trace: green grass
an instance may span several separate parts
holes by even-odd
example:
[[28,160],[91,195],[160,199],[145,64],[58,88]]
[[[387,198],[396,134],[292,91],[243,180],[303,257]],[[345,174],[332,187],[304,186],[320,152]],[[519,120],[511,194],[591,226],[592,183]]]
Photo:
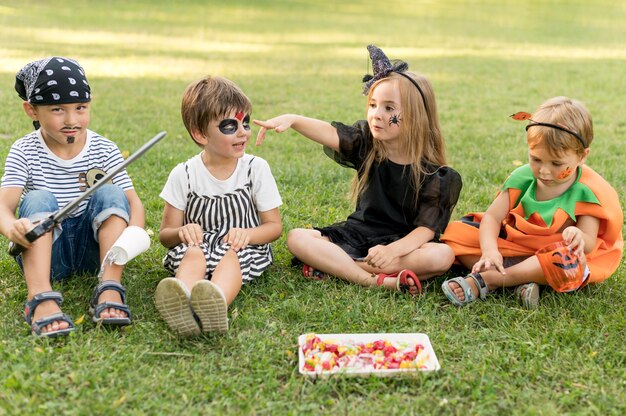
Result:
[[[187,136],[179,116],[180,96],[188,83],[208,73],[229,77],[244,89],[254,104],[253,117],[264,119],[287,111],[328,120],[351,122],[365,115],[359,80],[367,70],[366,44],[376,43],[393,58],[402,58],[433,81],[451,164],[464,176],[464,187],[453,218],[469,211],[485,209],[517,160],[526,161],[523,127],[507,117],[520,110],[531,111],[550,96],[567,95],[584,101],[595,118],[595,137],[588,163],[612,183],[625,203],[623,76],[626,53],[626,5],[612,1],[419,1],[415,2],[254,1],[205,2],[123,1],[23,2],[0,1],[0,155],[5,156],[12,142],[32,129],[13,90],[15,72],[27,62],[52,54],[74,57],[85,67],[93,90],[92,129],[116,141],[122,150],[133,151],[160,130],[168,130],[168,137],[128,169],[147,210],[147,228],[157,233],[163,205],[158,195],[172,167],[199,151]],[[459,310],[450,304],[439,289],[443,277],[434,279],[420,298],[353,286],[340,281],[308,282],[290,267],[284,237],[275,243],[276,262],[260,280],[244,288],[230,309],[231,330],[224,336],[211,335],[185,340],[174,338],[156,312],[152,299],[157,282],[168,275],[160,264],[165,251],[154,236],[152,248],[126,268],[125,281],[135,323],[125,331],[111,331],[95,327],[87,317],[73,337],[53,342],[31,338],[21,315],[27,291],[18,267],[6,253],[6,238],[0,241],[0,414],[220,414],[626,414],[626,287],[624,263],[607,282],[567,296],[544,291],[537,311],[522,310],[508,292]],[[439,372],[395,379],[364,378],[311,381],[297,374],[297,336],[307,332],[427,332],[443,369]],[[269,161],[285,203],[281,209],[285,230],[310,224],[323,225],[343,219],[352,211],[347,196],[352,171],[338,167],[314,145],[290,131],[248,150]],[[78,276],[55,286],[65,295],[64,311],[76,319],[85,314],[95,277]]]

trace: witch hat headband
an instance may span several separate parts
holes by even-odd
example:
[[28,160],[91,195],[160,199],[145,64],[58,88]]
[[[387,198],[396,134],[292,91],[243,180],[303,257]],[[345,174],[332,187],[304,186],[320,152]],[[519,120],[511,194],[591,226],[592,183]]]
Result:
[[415,80],[404,72],[408,70],[408,65],[406,62],[399,60],[394,60],[393,64],[384,53],[382,50],[374,45],[368,45],[367,48],[372,62],[373,76],[368,74],[363,77],[364,86],[363,87],[363,94],[367,94],[372,85],[379,80],[388,77],[390,73],[394,72],[408,79],[418,90],[426,107],[426,99],[422,90]]
[[526,127],[526,132],[530,127],[537,126],[542,126],[549,127],[563,131],[575,137],[582,145],[584,149],[587,149],[589,146],[580,134],[564,126],[556,124],[542,122],[538,122],[531,119],[532,115],[527,112],[518,112],[509,116],[515,120],[525,121],[523,120],[529,120],[530,122]]

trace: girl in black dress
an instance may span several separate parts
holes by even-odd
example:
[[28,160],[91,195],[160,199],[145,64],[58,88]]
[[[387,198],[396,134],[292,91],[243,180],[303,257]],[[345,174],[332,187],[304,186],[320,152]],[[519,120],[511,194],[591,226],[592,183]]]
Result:
[[367,119],[358,121],[351,126],[336,122],[330,123],[293,114],[282,115],[266,121],[253,120],[260,128],[256,145],[262,144],[267,130],[281,132],[291,128],[308,138],[323,145],[326,153],[342,166],[354,168],[357,172],[354,188],[356,210],[343,222],[315,229],[293,229],[288,233],[287,246],[296,258],[304,263],[304,276],[319,277],[329,274],[365,286],[382,286],[415,294],[421,292],[420,281],[447,272],[454,260],[452,249],[438,241],[449,220],[461,189],[461,175],[446,165],[444,141],[439,126],[434,95],[430,82],[423,76],[407,71],[409,65],[400,61],[392,64],[379,48],[370,44],[369,49],[375,76],[366,77],[364,91],[368,96]]

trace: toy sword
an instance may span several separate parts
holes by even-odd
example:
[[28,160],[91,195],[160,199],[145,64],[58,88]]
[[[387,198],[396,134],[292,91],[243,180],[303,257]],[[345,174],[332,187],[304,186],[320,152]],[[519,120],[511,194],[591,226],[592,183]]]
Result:
[[[29,242],[33,242],[62,222],[69,214],[77,208],[80,203],[91,195],[101,186],[109,181],[153,146],[159,141],[165,137],[166,132],[162,131],[156,135],[111,171],[104,176],[80,196],[69,202],[62,208],[40,222],[31,230],[24,235]],[[9,254],[13,256],[18,255],[25,250],[21,245],[11,242],[9,245]]]

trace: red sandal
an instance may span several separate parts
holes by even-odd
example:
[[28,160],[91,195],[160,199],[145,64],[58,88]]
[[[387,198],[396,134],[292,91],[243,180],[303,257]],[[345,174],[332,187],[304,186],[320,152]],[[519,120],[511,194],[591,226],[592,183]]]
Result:
[[[396,278],[397,283],[396,286],[399,291],[408,293],[414,296],[422,293],[422,286],[420,281],[416,274],[412,271],[408,269],[404,269],[399,272],[390,274],[379,273],[377,276],[377,286],[381,286],[386,278]],[[410,292],[411,287],[416,287],[418,291],[416,294]],[[414,282],[413,286],[409,284],[409,278]]]
[[315,269],[311,266],[304,264],[302,268],[302,272],[303,276],[309,279],[321,281],[319,280],[323,280],[327,278],[326,274],[320,271]]

